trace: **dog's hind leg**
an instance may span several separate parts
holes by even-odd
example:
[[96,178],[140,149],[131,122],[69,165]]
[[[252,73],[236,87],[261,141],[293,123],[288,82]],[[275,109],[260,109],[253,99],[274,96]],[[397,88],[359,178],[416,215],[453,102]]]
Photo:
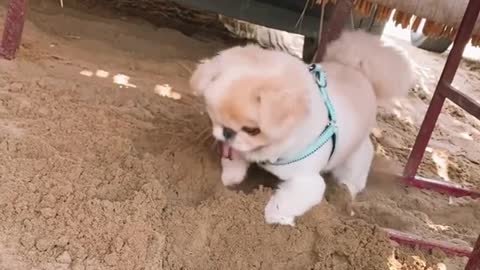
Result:
[[374,150],[373,145],[368,135],[361,143],[355,151],[341,164],[333,169],[332,172],[333,176],[341,183],[345,184],[349,190],[353,200],[357,194],[365,188],[371,164],[373,160],[374,156]]

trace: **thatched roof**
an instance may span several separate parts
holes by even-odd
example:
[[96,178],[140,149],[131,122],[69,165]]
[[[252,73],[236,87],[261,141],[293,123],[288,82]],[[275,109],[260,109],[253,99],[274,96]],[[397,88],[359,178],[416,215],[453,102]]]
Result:
[[[378,5],[375,19],[379,21],[387,21],[394,11],[393,18],[395,24],[405,28],[409,27],[416,31],[421,23],[422,19],[426,20],[423,30],[424,34],[431,37],[446,37],[453,39],[460,23],[469,0],[354,0],[355,9],[359,11],[362,15],[369,16],[377,3]],[[472,37],[472,44],[475,46],[480,46],[480,20],[477,20]],[[316,0],[316,4],[327,3],[335,3],[337,0]]]

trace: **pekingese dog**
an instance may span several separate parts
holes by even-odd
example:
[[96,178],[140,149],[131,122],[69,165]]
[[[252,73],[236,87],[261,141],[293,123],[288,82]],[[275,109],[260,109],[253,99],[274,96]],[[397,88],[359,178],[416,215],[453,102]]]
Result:
[[213,136],[238,154],[232,159],[223,156],[221,180],[227,186],[242,183],[250,163],[256,163],[283,180],[265,208],[265,222],[294,226],[295,217],[300,216],[324,199],[325,183],[320,173],[331,172],[338,181],[346,185],[353,198],[365,188],[374,150],[368,135],[376,122],[377,105],[381,101],[406,95],[415,82],[411,64],[405,53],[396,48],[385,45],[378,37],[360,31],[343,33],[339,39],[329,44],[322,63],[310,65],[295,57],[283,52],[268,50],[252,45],[230,48],[199,64],[191,77],[190,84],[195,93],[203,97],[207,111],[213,125]]

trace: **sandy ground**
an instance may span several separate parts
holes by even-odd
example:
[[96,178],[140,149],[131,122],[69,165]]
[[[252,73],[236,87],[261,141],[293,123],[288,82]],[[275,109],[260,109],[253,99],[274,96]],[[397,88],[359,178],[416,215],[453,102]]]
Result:
[[[427,253],[399,247],[390,242],[379,227],[388,227],[470,246],[480,231],[480,203],[469,198],[457,199],[431,192],[404,187],[388,177],[380,177],[380,171],[397,171],[403,166],[445,58],[409,47],[405,42],[399,41],[411,54],[418,66],[419,85],[408,98],[389,109],[382,109],[378,118],[380,126],[371,135],[377,146],[377,157],[367,189],[354,203],[350,203],[343,189],[332,184],[324,202],[299,220],[296,228],[265,225],[263,219],[263,208],[271,192],[271,177],[255,171],[239,190],[225,190],[219,179],[219,162],[209,138],[209,122],[199,101],[189,94],[187,83],[191,70],[199,59],[211,55],[225,46],[222,42],[194,39],[169,29],[159,29],[137,20],[112,16],[108,18],[51,6],[38,7],[33,3],[20,52],[15,62],[0,60],[0,269],[315,269],[462,269],[466,258],[447,258],[440,252]],[[480,145],[480,124],[457,107],[447,104],[421,170],[423,175],[439,177],[480,189]],[[463,63],[455,84],[479,100],[480,66],[474,62]],[[4,19],[5,9],[0,7],[0,20]]]

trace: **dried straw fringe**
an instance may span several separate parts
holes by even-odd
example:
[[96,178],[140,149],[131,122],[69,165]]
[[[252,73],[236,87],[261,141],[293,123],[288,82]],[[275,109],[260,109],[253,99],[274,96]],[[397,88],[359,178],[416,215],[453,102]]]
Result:
[[[453,39],[457,31],[455,28],[429,20],[426,20],[423,30],[423,34],[430,37],[439,38],[445,38]],[[393,16],[393,20],[396,26],[400,25],[404,29],[409,27],[416,32],[420,25],[422,18],[411,14],[407,14],[396,9]],[[373,13],[374,4],[366,0],[353,0],[354,7],[362,16],[368,16]],[[393,9],[388,7],[379,5],[376,13],[374,19],[380,22],[386,22],[390,17]],[[473,46],[480,47],[480,35],[473,35],[471,41]],[[335,4],[337,0],[316,0],[316,4],[331,3]],[[60,0],[60,4],[63,9],[64,6],[64,1]],[[308,0],[307,3],[311,1]]]
[[[453,39],[457,31],[455,28],[429,20],[426,20],[423,30],[423,34],[430,37],[439,38],[445,38]],[[393,20],[396,26],[400,25],[404,29],[410,27],[413,31],[417,31],[423,18],[411,14],[407,14],[396,9],[393,15]],[[374,4],[366,0],[353,0],[354,7],[362,16],[369,16],[373,12]],[[393,9],[391,8],[379,5],[374,20],[381,22],[386,22],[390,17]],[[480,48],[480,36],[474,35],[472,38],[472,45]],[[336,0],[316,0],[317,4],[328,3],[336,4]]]

